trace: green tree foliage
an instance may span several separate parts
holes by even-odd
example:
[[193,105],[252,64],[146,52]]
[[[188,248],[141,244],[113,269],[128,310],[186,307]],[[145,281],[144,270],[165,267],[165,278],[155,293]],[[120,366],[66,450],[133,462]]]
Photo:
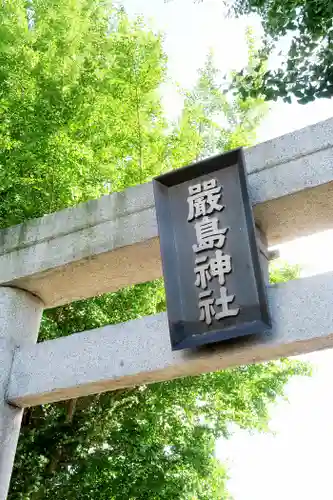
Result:
[[[291,102],[291,97],[295,96],[302,105],[319,98],[330,98],[333,94],[333,4],[332,0],[323,1],[319,0],[234,0],[231,10],[238,15],[252,13],[256,13],[261,16],[266,36],[266,49],[262,55],[264,59],[280,39],[286,35],[292,39],[286,61],[279,69],[265,72],[263,84],[257,91],[257,95],[264,95],[269,100],[281,97],[287,102]],[[248,95],[253,90],[250,75],[246,75],[244,82],[244,95]]]
[[[262,110],[262,99],[229,96],[228,101],[222,94],[211,58],[201,74],[196,88],[187,95],[182,113],[177,123],[171,124],[164,118],[158,89],[164,78],[166,63],[161,37],[145,26],[140,19],[131,24],[123,12],[115,12],[107,1],[87,0],[12,0],[2,3],[0,14],[0,177],[0,226],[4,227],[148,180],[162,171],[188,163],[203,154],[210,154],[215,148],[224,149],[247,144],[251,141]],[[49,499],[56,494],[59,499],[152,500],[174,499],[185,500],[219,500],[229,498],[225,485],[226,471],[214,456],[215,438],[229,435],[231,423],[247,429],[267,430],[269,404],[282,394],[285,384],[292,375],[307,373],[303,365],[286,359],[202,376],[129,389],[29,409],[25,411],[9,500]],[[165,310],[165,299],[162,280],[45,311],[39,340],[46,340],[111,323],[116,323]],[[200,89],[200,100],[192,96]]]
[[158,89],[165,76],[166,59],[163,53],[160,36],[147,29],[143,29],[142,22],[130,23],[124,14],[114,12],[107,2],[93,0],[67,1],[36,0],[29,2],[15,0],[4,3],[0,12],[0,212],[2,226],[10,225],[60,209],[144,181],[173,165],[179,166],[193,159],[181,144],[173,145],[173,135],[163,116]]
[[[204,68],[199,73],[198,80],[192,91],[187,93],[183,113],[188,113],[195,124],[202,142],[199,158],[204,157],[241,146],[248,146],[255,143],[257,128],[269,109],[261,96],[248,96],[244,99],[238,90],[242,87],[242,80],[236,81],[237,73],[225,76],[221,75],[214,63],[213,52],[208,55]],[[248,29],[246,35],[248,50],[248,57],[247,74],[258,87],[261,83],[265,67],[260,58],[260,53],[256,39],[251,29]],[[235,85],[233,93],[228,91],[232,79]]]
[[270,282],[273,284],[285,282],[299,278],[301,269],[299,266],[291,265],[285,262],[278,260],[272,263],[270,270]]

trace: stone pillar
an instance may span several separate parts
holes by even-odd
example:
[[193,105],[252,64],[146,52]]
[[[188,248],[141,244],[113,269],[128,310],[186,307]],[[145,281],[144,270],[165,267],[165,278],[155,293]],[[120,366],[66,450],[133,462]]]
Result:
[[268,269],[269,261],[267,245],[267,240],[265,235],[256,225],[256,234],[257,244],[259,252],[260,263],[264,280],[266,286],[269,282],[269,271]]
[[0,289],[0,500],[5,500],[7,497],[14,460],[17,443],[19,435],[23,410],[9,405],[6,401],[6,391],[9,379],[13,356],[16,348],[28,343],[35,343],[37,339],[39,327],[43,309],[42,301],[31,294],[22,290],[1,286]]

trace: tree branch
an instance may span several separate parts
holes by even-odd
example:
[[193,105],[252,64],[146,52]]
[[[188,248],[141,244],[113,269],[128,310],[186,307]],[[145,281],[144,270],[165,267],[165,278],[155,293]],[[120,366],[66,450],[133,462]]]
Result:
[[77,397],[76,399],[72,399],[67,402],[67,408],[66,423],[72,423],[76,408],[77,402]]

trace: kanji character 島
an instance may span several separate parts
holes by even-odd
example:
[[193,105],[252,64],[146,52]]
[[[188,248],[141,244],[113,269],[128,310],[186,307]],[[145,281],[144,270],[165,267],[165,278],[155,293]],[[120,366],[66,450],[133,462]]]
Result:
[[223,247],[225,240],[225,235],[228,228],[219,229],[218,226],[219,220],[215,217],[210,218],[206,216],[200,221],[195,224],[195,228],[197,239],[197,243],[192,246],[194,252],[196,253],[204,250],[211,249],[215,247],[219,249]]

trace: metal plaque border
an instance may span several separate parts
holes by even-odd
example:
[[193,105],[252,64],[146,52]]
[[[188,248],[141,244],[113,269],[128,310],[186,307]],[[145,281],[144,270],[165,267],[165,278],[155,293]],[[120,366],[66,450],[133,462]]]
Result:
[[[264,279],[260,264],[259,250],[257,243],[252,207],[249,194],[246,169],[243,148],[239,148],[230,151],[163,174],[153,179],[153,186],[159,235],[162,264],[166,291],[167,309],[172,349],[177,350],[187,348],[193,348],[198,346],[251,334],[258,334],[269,329],[271,325]],[[250,248],[256,286],[259,300],[260,316],[259,320],[211,331],[204,335],[187,336],[184,332],[181,322],[182,313],[180,288],[176,262],[178,261],[174,230],[171,223],[170,204],[168,193],[168,188],[230,166],[235,166],[238,172],[245,215],[245,222]]]

